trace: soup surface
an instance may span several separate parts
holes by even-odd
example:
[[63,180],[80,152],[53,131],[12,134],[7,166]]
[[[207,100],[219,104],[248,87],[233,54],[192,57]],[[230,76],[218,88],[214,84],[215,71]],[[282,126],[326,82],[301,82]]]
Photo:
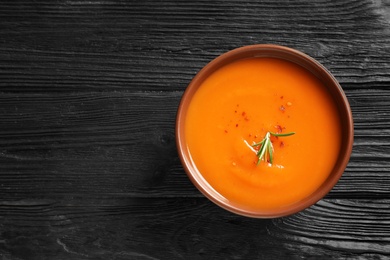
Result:
[[[265,211],[287,206],[303,199],[315,191],[328,176],[334,165],[339,153],[341,138],[340,120],[333,100],[321,82],[309,72],[296,64],[281,59],[265,58],[250,58],[237,61],[220,68],[205,80],[195,94],[189,106],[185,123],[185,139],[194,164],[206,181],[225,199],[239,205],[245,209]],[[266,161],[258,163],[257,151],[253,144],[262,140],[268,131],[281,133],[296,132],[291,137],[271,137],[274,150],[272,164]]]

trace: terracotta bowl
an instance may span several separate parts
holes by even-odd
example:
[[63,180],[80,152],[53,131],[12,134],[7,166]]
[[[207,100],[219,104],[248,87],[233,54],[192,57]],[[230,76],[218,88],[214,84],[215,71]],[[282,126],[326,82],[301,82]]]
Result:
[[[331,190],[341,177],[349,161],[352,150],[354,132],[353,125],[353,120],[350,108],[349,103],[341,87],[337,81],[326,68],[314,59],[303,53],[293,49],[276,45],[261,44],[247,46],[235,49],[219,56],[204,67],[193,79],[188,86],[182,97],[178,110],[176,121],[176,140],[179,156],[185,171],[192,182],[206,197],[219,206],[227,210],[240,215],[257,218],[273,218],[291,215],[311,206],[321,199]],[[186,144],[186,138],[184,134],[184,123],[186,118],[186,114],[192,97],[204,80],[215,71],[225,65],[234,61],[252,57],[271,57],[286,60],[294,63],[304,68],[308,71],[313,74],[326,86],[333,97],[338,108],[339,114],[342,124],[342,141],[339,156],[331,172],[328,177],[318,189],[308,197],[290,206],[277,210],[262,212],[250,211],[232,203],[221,197],[202,176],[202,172],[199,172],[191,159]]]

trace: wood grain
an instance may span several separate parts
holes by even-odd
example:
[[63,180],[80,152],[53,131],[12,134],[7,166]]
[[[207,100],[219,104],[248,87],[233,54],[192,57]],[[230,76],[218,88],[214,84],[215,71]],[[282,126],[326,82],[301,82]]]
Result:
[[[182,92],[145,92],[133,93],[101,92],[95,93],[57,93],[57,95],[28,93],[5,93],[0,98],[0,111],[7,111],[0,114],[0,155],[2,174],[0,178],[4,188],[0,193],[5,198],[18,196],[22,198],[28,194],[54,194],[61,197],[73,193],[98,196],[121,196],[125,194],[142,197],[200,196],[185,174],[177,155],[174,137],[175,117]],[[359,197],[390,197],[390,181],[388,173],[390,168],[389,158],[390,150],[388,123],[390,119],[390,91],[374,89],[367,91],[359,90],[346,90],[353,112],[355,128],[355,140],[352,157],[343,177],[333,191],[328,195],[332,198]]]
[[27,200],[1,203],[0,210],[7,212],[2,227],[3,232],[0,253],[12,255],[17,259],[42,259],[180,259],[304,259],[308,258],[333,259],[355,258],[382,259],[390,257],[389,239],[390,231],[388,227],[390,219],[389,200],[367,201],[341,200],[324,200],[309,209],[290,217],[272,220],[250,219],[231,214],[226,212],[205,199],[151,199],[143,198],[131,199],[127,198],[120,200],[73,200],[63,204],[52,200]]
[[390,82],[388,70],[390,64],[389,8],[385,1],[359,1],[345,0],[336,2],[328,1],[300,1],[293,3],[284,0],[277,3],[265,1],[198,1],[193,3],[186,1],[167,1],[161,2],[145,1],[140,3],[93,1],[45,1],[34,3],[19,1],[1,1],[0,6],[0,17],[4,17],[0,27],[0,60],[0,87],[3,92],[35,92],[126,91],[182,91],[196,72],[212,59],[224,52],[240,46],[259,43],[272,43],[286,45],[305,52],[322,62],[343,83]]
[[[46,259],[389,259],[390,145],[390,4],[385,0],[251,1],[178,0],[162,1],[75,1],[69,0],[47,1],[0,1],[0,258],[5,260]],[[326,198],[310,208],[293,216],[271,220],[248,219],[226,212],[205,199],[186,177],[176,152],[174,129],[176,111],[185,88],[200,69],[218,55],[240,46],[259,43],[275,43],[295,48],[312,56],[328,68],[340,82],[350,102],[355,124],[355,139],[352,157],[342,178]]]

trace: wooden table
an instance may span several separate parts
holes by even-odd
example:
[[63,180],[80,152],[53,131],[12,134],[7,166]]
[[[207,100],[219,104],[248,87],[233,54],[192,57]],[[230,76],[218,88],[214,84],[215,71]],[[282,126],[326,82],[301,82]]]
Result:
[[[8,1],[0,1],[0,255],[2,260],[37,259],[338,259],[390,259],[390,4],[389,0],[253,1],[184,1],[48,1]],[[237,47],[260,43],[273,43],[295,48],[315,58],[328,68],[340,82],[350,102],[355,122],[355,141],[350,162],[341,180],[325,198],[306,210],[285,218],[263,220],[241,217],[220,209],[199,193],[186,176],[177,155],[174,128],[176,112],[181,97],[189,82],[200,69],[218,55]]]

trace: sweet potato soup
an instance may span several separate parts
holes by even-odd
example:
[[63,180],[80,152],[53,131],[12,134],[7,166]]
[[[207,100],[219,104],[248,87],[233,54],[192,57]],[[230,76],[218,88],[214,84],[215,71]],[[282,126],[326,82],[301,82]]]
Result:
[[[315,191],[329,175],[338,157],[341,139],[341,127],[337,109],[330,95],[320,81],[305,69],[291,62],[275,58],[258,57],[239,60],[224,66],[209,76],[198,89],[190,103],[186,117],[184,134],[193,163],[207,182],[225,199],[249,210],[272,210],[292,204],[305,198]],[[266,158],[260,161],[257,155],[259,148],[252,145],[263,140],[267,132],[282,133],[295,132],[294,135],[282,137],[271,136],[273,151],[273,162]]]

